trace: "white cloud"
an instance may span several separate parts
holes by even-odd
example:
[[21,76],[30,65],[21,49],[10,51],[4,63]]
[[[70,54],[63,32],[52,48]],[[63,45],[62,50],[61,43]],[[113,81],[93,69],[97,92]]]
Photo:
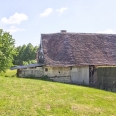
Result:
[[99,31],[98,33],[110,34],[114,34],[115,33],[112,29],[108,29],[104,31]]
[[68,9],[67,7],[63,7],[60,9],[55,10],[61,14]]
[[24,31],[25,29],[18,28],[14,26],[10,26],[10,28],[5,31],[12,33],[10,34],[20,31]]
[[16,12],[16,13],[8,18],[4,17],[1,19],[1,22],[5,24],[19,24],[23,21],[28,19],[28,16],[24,14],[20,14]]
[[47,8],[44,12],[39,15],[41,17],[45,17],[51,14],[53,10],[52,8]]

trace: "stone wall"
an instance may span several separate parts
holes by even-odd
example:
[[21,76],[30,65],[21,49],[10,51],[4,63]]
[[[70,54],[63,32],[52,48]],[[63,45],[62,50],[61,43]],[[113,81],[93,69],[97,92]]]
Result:
[[22,69],[20,73],[19,72],[19,77],[43,77],[41,76],[46,75],[52,79],[54,81],[62,82],[71,83],[73,82],[74,83],[82,84],[84,82],[86,84],[90,83],[89,82],[89,70],[88,66],[84,66],[82,67],[39,67],[31,69]]
[[25,69],[20,70],[19,77],[40,77],[44,75],[44,72],[43,67],[36,67],[38,68]]
[[50,77],[53,81],[63,82],[67,82],[67,83],[71,82],[70,77],[71,73],[70,75],[70,67],[45,67],[44,70],[44,75],[46,75]]

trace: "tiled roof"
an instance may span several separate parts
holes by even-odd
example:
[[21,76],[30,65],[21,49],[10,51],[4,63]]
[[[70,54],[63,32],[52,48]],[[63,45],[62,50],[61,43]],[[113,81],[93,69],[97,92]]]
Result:
[[44,55],[45,64],[49,66],[69,66],[86,65],[116,65],[116,35],[114,34],[100,34],[74,33],[55,33],[53,34],[42,34],[42,43]]

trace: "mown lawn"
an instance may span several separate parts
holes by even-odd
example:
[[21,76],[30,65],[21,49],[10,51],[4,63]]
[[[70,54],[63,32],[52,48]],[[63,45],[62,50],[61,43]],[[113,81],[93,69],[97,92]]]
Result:
[[92,88],[85,87],[60,83],[38,80],[21,78],[11,77],[6,77],[0,76],[0,116],[88,116],[116,116],[116,93],[109,92]]
[[12,77],[16,76],[16,70],[12,70],[8,69],[5,73],[3,72],[0,73],[0,76],[5,77]]

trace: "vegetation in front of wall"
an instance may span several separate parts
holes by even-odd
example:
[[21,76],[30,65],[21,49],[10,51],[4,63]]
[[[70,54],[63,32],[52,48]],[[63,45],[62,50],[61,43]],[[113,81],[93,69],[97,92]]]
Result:
[[25,77],[22,78],[34,79],[47,81],[53,81],[50,79],[51,78],[46,75],[40,76],[42,77],[37,77],[34,75],[29,75]]
[[53,81],[50,79],[51,78],[46,75],[41,76],[43,77],[39,77],[39,79],[47,81]]
[[116,91],[116,67],[112,67],[114,66],[110,67],[98,67],[97,70],[97,87],[103,89],[111,91]]

